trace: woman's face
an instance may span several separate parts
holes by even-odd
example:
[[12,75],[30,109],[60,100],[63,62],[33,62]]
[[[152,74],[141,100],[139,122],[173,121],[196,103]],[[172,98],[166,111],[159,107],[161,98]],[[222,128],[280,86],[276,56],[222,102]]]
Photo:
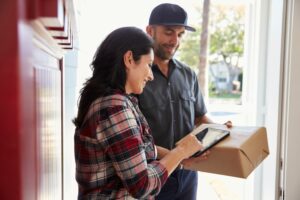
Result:
[[153,75],[151,67],[152,67],[152,64],[154,57],[152,49],[149,54],[143,55],[141,56],[140,60],[136,61],[135,62],[132,58],[128,58],[130,62],[125,62],[127,74],[127,78],[125,88],[127,94],[132,94],[130,93],[137,94],[141,94],[147,82],[153,80]]

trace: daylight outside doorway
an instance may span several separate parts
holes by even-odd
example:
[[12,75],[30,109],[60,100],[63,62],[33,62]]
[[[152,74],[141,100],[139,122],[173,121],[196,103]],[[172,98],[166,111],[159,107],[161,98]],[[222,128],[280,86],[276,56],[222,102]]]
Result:
[[[202,90],[203,90],[210,117],[216,122],[221,123],[231,120],[234,125],[255,125],[253,118],[256,112],[249,112],[254,108],[245,101],[247,97],[243,80],[244,75],[249,72],[245,57],[245,33],[247,30],[249,19],[248,11],[249,1],[245,0],[241,1],[225,0],[210,0],[209,19],[207,45],[206,72],[203,80],[200,80]],[[156,0],[154,1],[142,1],[138,0],[122,1],[113,0],[103,3],[97,0],[88,0],[83,3],[78,1],[80,11],[79,26],[79,39],[80,47],[78,81],[77,85],[79,91],[85,79],[90,76],[91,72],[89,66],[94,52],[106,35],[114,29],[123,26],[135,26],[145,29],[152,8],[165,1]],[[254,175],[252,174],[246,179],[237,178],[207,173],[199,172],[199,178],[198,199],[217,200],[253,200],[253,187]],[[198,73],[201,69],[199,65],[200,40],[202,28],[203,1],[189,0],[183,1],[175,0],[171,3],[177,3],[183,7],[188,11],[191,23],[197,28],[197,32],[193,33],[187,33],[180,49],[177,53],[176,57],[189,65]]]

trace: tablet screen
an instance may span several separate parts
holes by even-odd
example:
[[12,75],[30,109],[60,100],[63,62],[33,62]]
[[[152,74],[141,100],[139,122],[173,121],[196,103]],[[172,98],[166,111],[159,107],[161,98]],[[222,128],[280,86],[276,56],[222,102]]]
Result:
[[219,142],[227,136],[228,136],[230,132],[226,130],[211,128],[207,128],[197,134],[196,135],[196,136],[202,143],[203,147],[204,148],[193,155],[194,156],[198,156],[200,155]]

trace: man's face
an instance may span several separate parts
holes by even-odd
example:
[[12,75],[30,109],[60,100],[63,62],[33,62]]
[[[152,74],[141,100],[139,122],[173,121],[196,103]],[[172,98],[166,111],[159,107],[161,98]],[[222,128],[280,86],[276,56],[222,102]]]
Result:
[[174,55],[178,48],[180,44],[180,42],[185,32],[185,27],[181,26],[168,26],[154,25],[156,26],[151,26],[149,30],[148,29],[148,34],[150,34],[154,40],[155,41],[154,48],[155,56],[156,56],[163,60],[170,60]]

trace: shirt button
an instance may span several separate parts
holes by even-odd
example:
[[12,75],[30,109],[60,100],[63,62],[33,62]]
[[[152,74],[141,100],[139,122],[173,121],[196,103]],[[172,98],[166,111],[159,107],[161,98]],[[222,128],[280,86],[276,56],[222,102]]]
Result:
[[172,85],[170,84],[172,83],[168,82],[168,86]]

